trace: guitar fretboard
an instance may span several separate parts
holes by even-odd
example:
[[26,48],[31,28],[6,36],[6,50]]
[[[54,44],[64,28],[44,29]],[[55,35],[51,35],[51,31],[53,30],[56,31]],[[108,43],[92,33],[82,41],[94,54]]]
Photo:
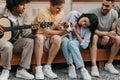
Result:
[[24,25],[20,26],[15,26],[7,27],[3,27],[5,31],[11,31],[18,30],[31,28],[31,26],[38,26],[42,28],[44,28],[52,26],[52,22],[43,22],[39,24]]
[[23,26],[18,26],[8,27],[4,27],[4,30],[7,31],[12,31],[16,30],[27,29],[31,27],[30,25],[25,25]]

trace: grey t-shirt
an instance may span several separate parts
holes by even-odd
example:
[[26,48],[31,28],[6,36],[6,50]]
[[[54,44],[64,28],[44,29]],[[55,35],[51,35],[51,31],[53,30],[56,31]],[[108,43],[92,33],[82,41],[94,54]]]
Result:
[[101,8],[95,8],[97,9],[93,9],[89,11],[89,13],[93,13],[97,15],[98,17],[99,23],[97,28],[99,29],[97,30],[104,31],[110,31],[112,25],[116,20],[117,22],[118,16],[118,14],[116,10],[112,9],[110,11],[107,15],[103,15],[101,12]]

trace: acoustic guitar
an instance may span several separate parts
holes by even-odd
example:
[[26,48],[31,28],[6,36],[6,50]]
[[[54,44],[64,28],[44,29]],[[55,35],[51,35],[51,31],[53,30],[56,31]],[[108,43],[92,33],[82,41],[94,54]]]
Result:
[[11,21],[7,18],[0,18],[0,25],[1,25],[5,26],[2,28],[6,31],[4,33],[0,33],[0,40],[5,41],[3,40],[7,41],[5,40],[10,40],[12,36],[12,31],[16,30],[27,29],[32,27],[30,26],[36,26],[36,25],[42,28],[44,28],[52,26],[52,22],[44,22],[46,21],[39,23],[41,24],[33,24],[29,25],[15,26],[11,26]]

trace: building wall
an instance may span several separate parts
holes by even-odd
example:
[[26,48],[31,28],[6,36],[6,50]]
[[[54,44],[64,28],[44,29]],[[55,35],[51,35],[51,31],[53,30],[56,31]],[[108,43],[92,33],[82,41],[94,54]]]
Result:
[[[71,2],[71,0],[66,0],[66,1],[64,9],[65,14],[68,15],[66,14],[72,10],[76,10],[82,12],[80,13],[84,13],[88,11],[93,8],[100,7],[102,3],[100,2]],[[45,1],[44,2],[36,1],[31,1],[30,3],[26,5],[26,11],[29,15],[31,17],[31,21],[32,21],[34,17],[37,13],[39,8],[41,8],[45,6],[48,6],[49,4],[49,2]],[[3,2],[0,2],[0,7],[3,7],[5,5],[5,1],[1,1]],[[116,2],[115,4],[119,6],[120,6],[120,2]]]

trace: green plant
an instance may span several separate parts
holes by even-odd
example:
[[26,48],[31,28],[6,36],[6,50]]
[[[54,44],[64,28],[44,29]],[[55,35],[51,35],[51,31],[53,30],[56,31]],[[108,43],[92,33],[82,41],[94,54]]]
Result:
[[120,7],[119,6],[115,6],[114,8],[118,13],[118,17],[120,17]]

